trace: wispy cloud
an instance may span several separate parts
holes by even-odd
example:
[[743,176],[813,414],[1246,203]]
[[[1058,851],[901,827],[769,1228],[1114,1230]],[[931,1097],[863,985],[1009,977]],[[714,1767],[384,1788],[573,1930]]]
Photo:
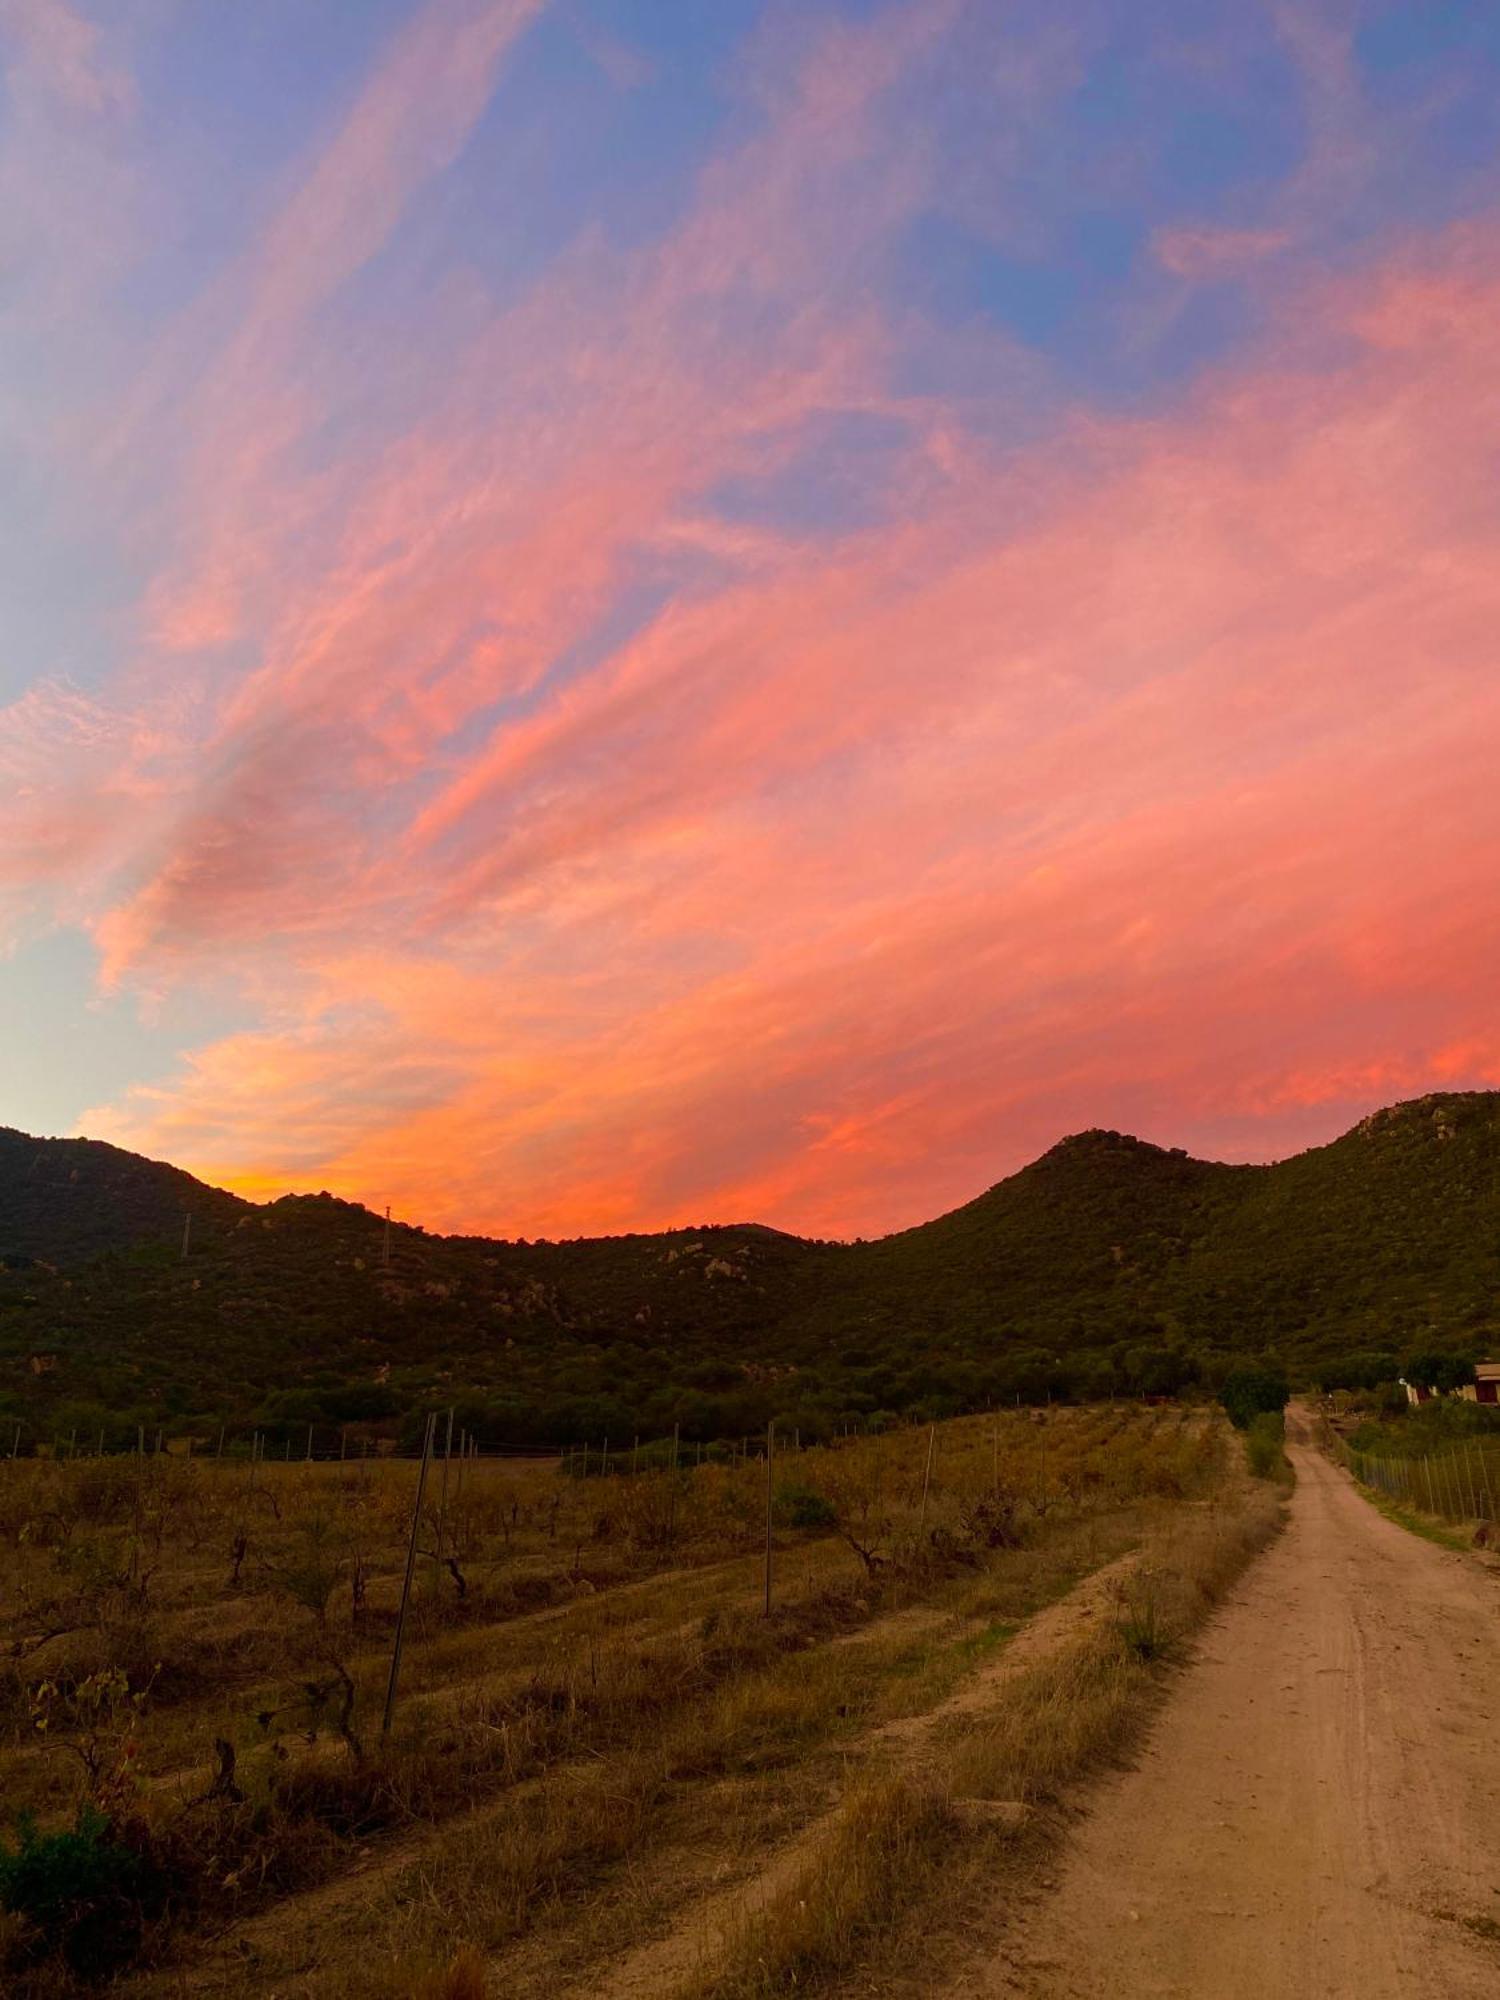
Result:
[[[1353,41],[1320,13],[1280,25],[1307,96],[1306,145],[1272,198],[1131,221],[1146,296],[1254,281],[1260,317],[1235,350],[1144,395],[1082,399],[1074,362],[1041,352],[1031,264],[1051,242],[1035,159],[1095,60],[1119,61],[1106,8],[1077,19],[923,4],[777,17],[757,38],[715,137],[647,233],[573,229],[526,271],[456,271],[421,239],[422,218],[502,100],[537,6],[434,0],[399,31],[257,231],[176,316],[96,462],[114,478],[142,452],[154,491],[140,640],[106,686],[41,683],[8,715],[6,890],[91,927],[117,991],[232,981],[254,1022],[88,1114],[87,1127],[255,1190],[312,1181],[447,1224],[557,1233],[735,1214],[844,1233],[908,1221],[963,1196],[1073,1125],[1105,1121],[1246,1156],[1298,1141],[1408,1083],[1489,1078],[1500,937],[1484,915],[1500,847],[1491,333],[1500,299],[1500,236],[1487,218],[1410,241],[1389,231],[1331,271],[1309,272],[1317,218],[1345,218],[1370,160]],[[362,290],[402,248],[436,277],[417,314],[422,352],[359,337]],[[911,280],[921,246],[962,263],[956,299]],[[1090,186],[1148,171],[1101,140]],[[1019,121],[969,152],[1001,104]]]
[[[308,950],[292,1026],[256,1041],[254,1107],[222,1117],[240,1043],[107,1125],[130,1140],[200,1135],[197,1159],[265,1174],[294,1101],[346,1139],[322,1175],[350,1191],[388,1187],[430,1216],[554,1230],[734,1211],[839,1230],[904,1220],[986,1177],[992,1162],[1112,1110],[1169,1138],[1238,1127],[1252,1101],[1267,1132],[1345,1091],[1352,1062],[1385,1062],[1391,1008],[1418,1008],[1427,1052],[1395,1064],[1414,1075],[1481,1023],[1500,942],[1474,915],[1500,851],[1489,773],[1500,731],[1490,654],[1495,601],[1482,338],[1500,283],[1492,242],[1462,238],[1421,269],[1404,264],[1288,303],[1329,338],[1379,330],[1353,368],[1288,370],[1276,342],[1163,421],[1084,426],[1050,442],[1047,503],[993,534],[1029,464],[970,468],[920,527],[882,526],[664,610],[606,660],[470,756],[401,845],[376,922],[401,912],[377,953],[354,963]],[[340,995],[368,994],[379,1022],[348,1035]],[[451,1081],[412,1107],[406,1080],[435,1063]],[[1396,345],[1384,330],[1420,310],[1423,339]]]

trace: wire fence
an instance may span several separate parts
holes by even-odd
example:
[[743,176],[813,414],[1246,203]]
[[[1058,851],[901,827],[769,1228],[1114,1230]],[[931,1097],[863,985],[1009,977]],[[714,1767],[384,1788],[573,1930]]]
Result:
[[1393,1500],[1453,1522],[1496,1520],[1496,1494],[1500,1489],[1500,1450],[1465,1442],[1428,1455],[1405,1457],[1368,1454],[1341,1442],[1339,1455],[1359,1482]]
[[[422,1460],[423,1436],[399,1438],[313,1425],[297,1432],[221,1429],[215,1434],[169,1435],[163,1427],[139,1426],[129,1435],[101,1430],[58,1433],[12,1419],[0,1419],[0,1459],[39,1458],[58,1461],[119,1456],[159,1456],[281,1465]],[[625,1476],[659,1470],[686,1471],[705,1464],[733,1465],[764,1458],[767,1443],[762,1435],[709,1442],[682,1439],[677,1432],[665,1437],[554,1443],[515,1443],[483,1439],[451,1423],[444,1438],[440,1418],[436,1457],[474,1461],[552,1462],[570,1477]],[[801,1434],[791,1430],[778,1436],[776,1450],[798,1452],[802,1447]]]
[[[130,1436],[98,1431],[57,1433],[20,1422],[0,1420],[0,1458],[41,1458],[61,1460],[122,1456],[154,1455],[261,1462],[268,1465],[340,1462],[359,1459],[420,1461],[423,1439],[394,1439],[315,1427],[310,1435],[227,1430],[216,1435],[171,1436],[162,1428],[143,1427]],[[565,1460],[577,1447],[566,1444],[517,1444],[477,1439],[466,1432],[455,1434],[451,1456],[532,1461]]]

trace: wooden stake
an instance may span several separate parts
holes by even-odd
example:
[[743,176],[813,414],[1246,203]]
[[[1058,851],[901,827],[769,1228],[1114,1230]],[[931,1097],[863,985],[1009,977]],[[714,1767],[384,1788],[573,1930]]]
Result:
[[774,1419],[767,1426],[766,1445],[764,1596],[764,1615],[770,1617],[772,1609],[773,1581],[773,1561],[772,1548],[774,1492],[773,1479]]
[[382,1739],[389,1734],[397,1695],[405,1628],[413,1577],[422,1507],[429,1464],[432,1452],[437,1418],[435,1411],[429,1413],[424,1438],[405,1569],[381,1731]]
[[919,1538],[924,1532],[935,1449],[936,1433],[935,1422],[930,1425],[928,1449],[924,1474],[919,1521]]
[[451,1405],[447,1415],[446,1439],[443,1458],[438,1521],[436,1536],[436,1559],[441,1562],[446,1528],[446,1514],[448,1498],[449,1472],[452,1450],[455,1410]]

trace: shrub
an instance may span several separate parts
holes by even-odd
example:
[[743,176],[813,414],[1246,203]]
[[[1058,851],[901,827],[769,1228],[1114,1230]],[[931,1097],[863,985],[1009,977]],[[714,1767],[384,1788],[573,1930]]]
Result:
[[837,1524],[836,1508],[824,1496],[809,1488],[801,1487],[781,1488],[776,1494],[775,1505],[776,1518],[793,1528],[806,1529],[827,1529]]
[[1150,1575],[1135,1574],[1119,1588],[1116,1629],[1120,1642],[1127,1653],[1143,1664],[1150,1664],[1168,1657],[1172,1643],[1154,1580]]
[[150,1854],[116,1836],[112,1821],[92,1807],[83,1808],[71,1830],[42,1835],[29,1817],[18,1823],[18,1845],[12,1850],[0,1849],[0,1906],[26,1922],[37,1954],[59,1954],[82,1977],[99,1977],[131,1961],[139,1952],[146,1927],[165,1907],[165,1881]]
[[1246,1433],[1245,1442],[1248,1465],[1253,1476],[1264,1479],[1275,1477],[1283,1466],[1284,1420],[1280,1412],[1262,1411],[1250,1420]]
[[1285,1377],[1278,1369],[1261,1367],[1235,1369],[1224,1380],[1219,1399],[1235,1428],[1246,1430],[1258,1414],[1283,1412],[1291,1391]]

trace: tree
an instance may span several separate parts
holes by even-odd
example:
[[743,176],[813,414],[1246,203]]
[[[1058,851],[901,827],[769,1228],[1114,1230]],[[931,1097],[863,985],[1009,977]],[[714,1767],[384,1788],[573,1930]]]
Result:
[[1410,1357],[1405,1365],[1404,1378],[1409,1384],[1443,1394],[1451,1393],[1473,1382],[1475,1375],[1474,1361],[1471,1356],[1429,1351],[1424,1351]]
[[1286,1378],[1279,1369],[1267,1367],[1248,1367],[1234,1370],[1224,1379],[1219,1399],[1236,1428],[1247,1429],[1257,1415],[1264,1413],[1281,1413],[1289,1399],[1290,1389]]

